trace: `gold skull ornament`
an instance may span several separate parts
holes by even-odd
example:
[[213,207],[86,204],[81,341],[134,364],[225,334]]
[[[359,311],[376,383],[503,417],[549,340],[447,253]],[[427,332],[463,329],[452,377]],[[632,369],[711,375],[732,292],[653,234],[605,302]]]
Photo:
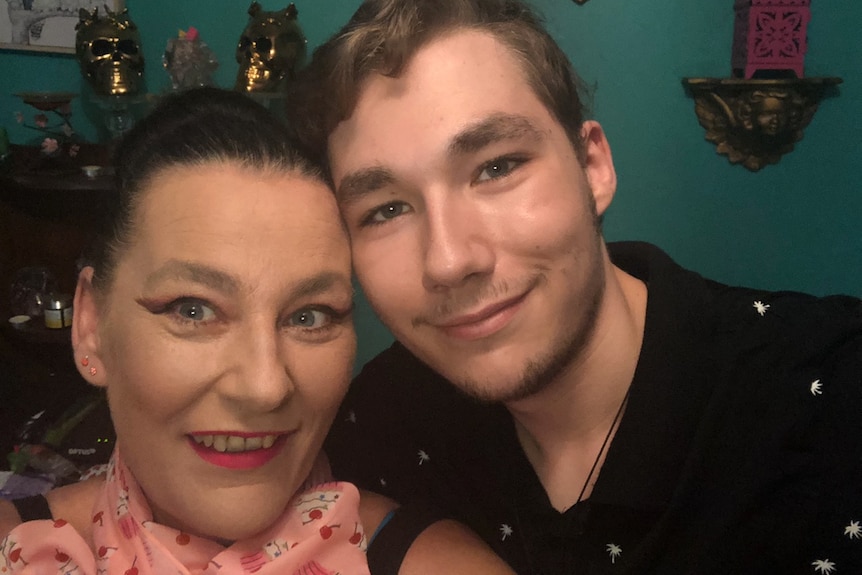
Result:
[[97,7],[91,13],[85,9],[79,10],[79,21],[76,27],[76,52],[83,74],[91,84],[97,94],[106,96],[138,93],[141,87],[144,65],[138,28],[129,18],[127,8],[117,13],[106,9],[105,17],[99,17]]
[[235,90],[245,92],[281,92],[289,81],[294,77],[297,67],[305,55],[307,41],[297,21],[298,11],[293,3],[281,11],[263,11],[258,2],[253,2],[247,11],[251,17],[241,36],[236,49],[236,60],[240,65],[235,84]]

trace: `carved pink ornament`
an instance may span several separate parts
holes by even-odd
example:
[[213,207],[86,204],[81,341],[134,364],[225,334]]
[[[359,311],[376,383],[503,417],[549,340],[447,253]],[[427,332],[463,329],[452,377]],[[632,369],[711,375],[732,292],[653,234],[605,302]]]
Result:
[[734,75],[750,79],[758,72],[770,71],[793,72],[798,79],[804,76],[804,58],[807,48],[807,26],[810,19],[810,0],[736,0],[734,6],[735,16],[732,64]]

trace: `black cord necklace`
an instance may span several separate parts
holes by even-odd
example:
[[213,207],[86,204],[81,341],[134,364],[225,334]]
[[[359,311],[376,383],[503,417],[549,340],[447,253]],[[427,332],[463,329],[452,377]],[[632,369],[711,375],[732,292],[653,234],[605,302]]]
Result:
[[631,388],[629,387],[617,411],[605,437],[598,453],[594,461],[576,501],[574,506],[581,502],[589,484],[595,472],[601,458],[607,447],[611,437],[620,419],[628,400]]
[[[556,547],[559,543],[559,539],[543,538],[536,539],[522,533],[521,540],[525,557],[532,573],[546,575],[550,573],[570,573],[576,571],[574,564],[576,560],[574,551],[570,548],[562,549]],[[616,413],[575,503],[562,511],[567,517],[566,521],[570,534],[578,536],[583,535],[589,513],[589,502],[582,499],[604,453],[607,449],[610,439],[619,423],[630,395],[629,387]],[[515,511],[516,523],[521,530],[530,528],[522,521],[517,505]],[[531,547],[530,540],[544,547],[546,551],[539,557]],[[551,571],[546,571],[550,564],[556,564]],[[544,564],[547,569],[541,569],[540,564]],[[561,565],[565,567],[561,572],[559,569]]]

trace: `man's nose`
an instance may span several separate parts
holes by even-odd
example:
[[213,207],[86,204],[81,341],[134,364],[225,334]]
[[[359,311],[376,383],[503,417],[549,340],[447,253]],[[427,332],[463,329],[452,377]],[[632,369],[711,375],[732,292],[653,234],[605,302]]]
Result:
[[426,288],[433,291],[457,286],[472,277],[487,274],[494,270],[495,254],[492,237],[488,232],[482,212],[467,198],[449,195],[444,198],[435,198],[427,201],[425,208],[424,269],[423,282]]

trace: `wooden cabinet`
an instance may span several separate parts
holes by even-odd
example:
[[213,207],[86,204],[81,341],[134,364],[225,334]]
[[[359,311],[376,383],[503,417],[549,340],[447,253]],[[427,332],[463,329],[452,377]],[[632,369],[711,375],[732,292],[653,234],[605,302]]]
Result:
[[13,147],[12,154],[0,172],[0,289],[0,310],[8,310],[8,289],[11,279],[18,270],[30,266],[45,266],[56,276],[59,290],[67,292],[73,291],[77,275],[77,262],[86,243],[93,235],[100,195],[113,192],[113,180],[108,167],[104,175],[92,178],[85,176],[80,166],[89,164],[106,165],[106,151],[102,147],[83,148],[73,163],[53,164],[41,158],[36,148]]
[[69,328],[48,329],[41,318],[34,318],[25,329],[16,329],[9,325],[11,282],[18,271],[25,267],[40,266],[48,268],[55,277],[58,291],[74,294],[79,259],[86,244],[93,236],[100,195],[113,193],[113,180],[110,173],[93,178],[87,177],[79,167],[83,165],[107,165],[107,150],[98,146],[84,146],[72,163],[52,163],[41,157],[38,149],[13,146],[12,152],[0,168],[0,311],[3,327],[0,331],[0,468],[5,468],[5,455],[11,445],[13,431],[41,408],[57,414],[91,389],[77,372],[73,363]]

